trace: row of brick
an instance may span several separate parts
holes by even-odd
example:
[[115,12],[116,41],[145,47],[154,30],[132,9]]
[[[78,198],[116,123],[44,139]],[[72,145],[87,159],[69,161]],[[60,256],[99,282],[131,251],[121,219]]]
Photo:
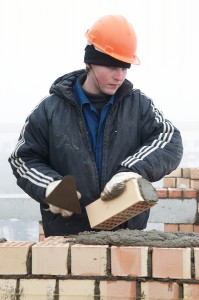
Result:
[[185,189],[168,187],[169,188],[163,187],[165,188],[160,188],[156,189],[159,200],[160,199],[166,198],[171,199],[177,198],[184,199],[190,199],[197,198],[197,193],[196,189],[190,188]]
[[166,188],[172,188],[187,189],[191,188],[192,189],[198,189],[199,187],[199,179],[180,178],[170,177],[166,177],[164,178],[163,179],[163,187]]
[[199,248],[161,248],[153,247],[152,249],[146,246],[142,247],[123,246],[93,245],[73,244],[71,240],[63,237],[51,237],[37,243],[25,242],[6,242],[0,243],[0,275],[23,275],[27,274],[38,275],[59,275],[80,276],[84,277],[91,276],[122,276],[158,278],[189,279],[199,280]]
[[92,300],[96,299],[103,300],[131,300],[140,299],[155,300],[159,299],[164,300],[171,299],[175,300],[179,299],[190,300],[199,300],[199,284],[193,283],[186,283],[180,284],[176,282],[167,281],[163,282],[159,281],[147,281],[143,282],[134,280],[101,280],[87,279],[83,280],[79,279],[43,279],[34,278],[24,279],[20,279],[18,284],[17,279],[0,279],[0,299],[19,299],[44,300],[51,300],[55,299],[64,300]]
[[191,188],[192,189],[198,189],[199,187],[199,168],[178,168],[172,172],[168,175],[163,178],[163,187],[166,188],[172,188],[187,189]]
[[193,224],[164,224],[164,232],[179,232],[177,231],[186,232],[194,232],[199,233],[199,225]]
[[164,177],[166,178],[171,177],[186,178],[195,179],[199,179],[199,167],[191,168],[180,168],[180,167],[176,169],[169,174]]

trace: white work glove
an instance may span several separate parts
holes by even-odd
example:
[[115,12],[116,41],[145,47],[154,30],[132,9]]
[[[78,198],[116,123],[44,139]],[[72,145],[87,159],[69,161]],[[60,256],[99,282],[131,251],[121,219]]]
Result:
[[[68,211],[61,208],[55,206],[51,204],[47,204],[49,205],[49,209],[45,209],[45,210],[49,210],[53,213],[56,214],[60,214],[64,217],[68,217],[72,216],[73,212]],[[48,197],[58,185],[62,180],[59,180],[52,182],[48,185],[46,190],[45,197]],[[81,194],[77,191],[78,200],[79,199],[81,198]]]
[[132,172],[120,172],[113,176],[111,180],[106,184],[104,189],[101,193],[101,199],[104,200],[110,200],[122,194],[125,189],[126,186],[125,185],[126,182],[132,179],[135,179],[142,178],[142,176],[136,173]]

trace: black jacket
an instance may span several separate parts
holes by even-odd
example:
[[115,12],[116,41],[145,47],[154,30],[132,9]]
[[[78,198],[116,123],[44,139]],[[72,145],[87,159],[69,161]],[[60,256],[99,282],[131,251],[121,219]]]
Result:
[[[105,185],[115,173],[122,171],[131,171],[136,172],[151,182],[157,181],[177,168],[181,160],[183,152],[182,142],[180,133],[171,122],[164,118],[161,112],[154,106],[153,101],[137,89],[133,89],[132,85],[127,79],[117,91],[115,102],[108,114],[105,127],[104,136],[102,171],[102,181],[99,183],[96,165],[90,144],[86,126],[82,112],[73,95],[73,87],[78,77],[83,74],[85,70],[79,70],[60,77],[55,81],[50,90],[51,95],[42,100],[28,117],[20,135],[17,146],[9,159],[13,172],[17,179],[17,184],[31,197],[40,203],[44,229],[47,235],[60,235],[56,229],[57,223],[62,222],[64,226],[64,234],[75,234],[81,231],[90,229],[84,207],[98,198]],[[82,214],[65,219],[48,211],[43,210],[46,206],[43,201],[47,185],[54,180],[62,179],[66,175],[72,175],[75,179],[77,190],[83,195],[80,201],[82,208]]]

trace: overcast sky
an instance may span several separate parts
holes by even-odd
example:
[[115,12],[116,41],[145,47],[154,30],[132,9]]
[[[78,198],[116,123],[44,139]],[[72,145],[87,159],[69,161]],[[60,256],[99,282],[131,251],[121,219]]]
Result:
[[198,112],[196,108],[199,96],[197,91],[199,76],[199,0],[64,0],[0,0],[0,66],[1,98],[0,123],[24,123],[26,117],[42,98],[47,95],[50,87],[54,80],[64,74],[84,67],[83,59],[86,42],[84,34],[89,27],[100,17],[107,14],[122,14],[133,24],[138,38],[138,46],[137,53],[142,65],[132,67],[128,72],[127,78],[132,81],[135,87],[139,89],[153,99],[155,104],[170,121],[198,121]]

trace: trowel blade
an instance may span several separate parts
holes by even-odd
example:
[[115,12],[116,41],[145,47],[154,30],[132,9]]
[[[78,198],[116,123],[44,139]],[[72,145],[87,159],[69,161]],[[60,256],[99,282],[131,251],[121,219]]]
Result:
[[77,192],[75,182],[72,176],[65,176],[61,182],[60,183],[48,197],[44,199],[45,202],[74,213],[80,214],[81,212],[81,208],[77,194]]

